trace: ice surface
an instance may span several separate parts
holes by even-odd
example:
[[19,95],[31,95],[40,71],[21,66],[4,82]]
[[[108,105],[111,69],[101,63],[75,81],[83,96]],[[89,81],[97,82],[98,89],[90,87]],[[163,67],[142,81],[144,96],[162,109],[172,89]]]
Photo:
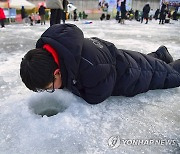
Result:
[[[59,90],[52,94],[46,93],[35,94],[27,89],[21,81],[19,74],[19,65],[24,54],[35,46],[36,41],[43,32],[47,29],[49,25],[43,26],[39,25],[31,26],[27,26],[19,24],[13,25],[7,25],[5,29],[0,29],[0,110],[0,154],[53,154],[57,153],[64,154],[115,154],[125,153],[132,154],[138,154],[142,153],[147,154],[175,153],[180,154],[180,88],[176,88],[164,90],[156,90],[141,94],[131,98],[121,97],[111,97],[102,103],[97,105],[91,105],[67,91]],[[84,21],[73,22],[72,20],[67,22],[76,24],[83,30],[85,37],[91,37],[95,36],[115,43],[117,47],[127,49],[139,51],[145,53],[153,52],[161,45],[166,45],[175,60],[180,58],[180,21],[172,21],[171,24],[159,25],[157,21],[150,21],[147,25],[134,21],[126,21],[125,25],[118,24],[114,19],[110,21],[92,21],[92,24],[84,24]],[[170,140],[173,144],[132,145],[130,141],[134,139],[151,140],[160,140],[166,142]],[[123,138],[128,140],[127,144],[122,143]],[[116,142],[116,139],[121,139],[121,142]],[[109,141],[113,139],[113,144]]]

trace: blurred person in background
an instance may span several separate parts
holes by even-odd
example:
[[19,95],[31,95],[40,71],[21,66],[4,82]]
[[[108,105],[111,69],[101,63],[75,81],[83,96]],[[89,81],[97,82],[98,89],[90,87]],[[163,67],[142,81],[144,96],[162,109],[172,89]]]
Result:
[[127,10],[126,12],[126,0],[125,0],[121,2],[121,9],[120,7],[121,15],[121,19],[120,23],[123,24],[125,24],[126,14]]
[[173,20],[178,20],[178,16],[177,11],[176,9],[173,13],[172,18],[173,16]]
[[54,25],[55,24],[60,24],[61,22],[62,17],[63,15],[62,16],[63,8],[63,1],[61,0],[46,0],[46,7],[49,8],[51,13],[50,18],[50,26]]
[[42,5],[41,5],[38,11],[41,18],[41,25],[44,24],[45,26],[45,10],[46,8]]
[[157,20],[159,17],[159,9],[157,9],[154,15],[155,20]]
[[167,7],[165,3],[162,3],[161,9],[160,12],[159,24],[164,24],[166,17],[166,10],[167,12],[166,7]]
[[4,22],[6,18],[5,13],[4,15],[4,11],[0,6],[0,18],[1,28],[4,28],[5,26]]
[[73,12],[73,17],[74,21],[78,21],[77,16],[77,10],[76,8]]
[[63,5],[62,18],[64,25],[65,23],[67,11],[67,5],[69,4],[68,0],[63,0]]
[[146,23],[144,24],[148,24],[149,13],[150,11],[150,7],[149,3],[145,3],[147,4],[143,7],[142,19],[141,17],[141,24],[143,21],[143,19],[146,19]]
[[28,23],[27,14],[25,9],[24,6],[22,6],[21,11],[21,17],[24,23]]
[[140,21],[139,12],[139,10],[136,10],[135,13],[135,19],[136,21]]

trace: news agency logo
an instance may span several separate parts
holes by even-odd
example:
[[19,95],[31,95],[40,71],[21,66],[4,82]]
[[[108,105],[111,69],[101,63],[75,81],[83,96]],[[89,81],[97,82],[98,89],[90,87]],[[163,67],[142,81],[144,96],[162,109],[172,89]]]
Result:
[[119,137],[121,136],[116,135],[118,136],[111,136],[108,140],[108,144],[109,148],[113,149],[117,148],[121,145],[137,146],[141,145],[146,146],[156,145],[157,146],[166,146],[170,145],[168,146],[178,145],[177,141],[173,139],[123,139]]
[[121,140],[119,136],[111,136],[108,141],[108,146],[113,149],[114,149],[120,146],[121,142],[120,144]]

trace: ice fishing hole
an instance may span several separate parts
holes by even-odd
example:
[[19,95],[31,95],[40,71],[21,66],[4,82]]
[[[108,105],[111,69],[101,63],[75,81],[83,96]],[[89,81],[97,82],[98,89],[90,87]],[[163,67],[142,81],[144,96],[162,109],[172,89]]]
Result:
[[64,102],[63,101],[63,100],[57,98],[49,95],[42,95],[39,97],[34,97],[29,100],[29,107],[35,114],[39,115],[43,116],[42,117],[46,115],[48,117],[50,117],[58,114],[59,113],[66,112],[64,111],[68,108],[68,104]]

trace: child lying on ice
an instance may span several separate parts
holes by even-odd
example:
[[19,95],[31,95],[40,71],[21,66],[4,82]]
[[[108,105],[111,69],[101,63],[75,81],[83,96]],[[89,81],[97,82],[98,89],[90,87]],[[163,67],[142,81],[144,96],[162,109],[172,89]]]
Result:
[[57,25],[52,26],[45,31],[37,42],[36,49],[31,50],[23,57],[20,67],[20,75],[27,88],[36,92],[40,92],[45,90],[49,92],[54,92],[55,89],[66,88],[77,96],[81,97],[90,104],[96,104],[101,102],[110,96],[133,96],[150,90],[172,88],[180,86],[180,60],[173,61],[172,57],[165,46],[161,46],[154,52],[147,55],[138,52],[121,49],[117,49],[112,43],[96,38],[84,38],[83,33],[77,26],[70,24]]

